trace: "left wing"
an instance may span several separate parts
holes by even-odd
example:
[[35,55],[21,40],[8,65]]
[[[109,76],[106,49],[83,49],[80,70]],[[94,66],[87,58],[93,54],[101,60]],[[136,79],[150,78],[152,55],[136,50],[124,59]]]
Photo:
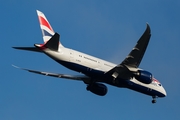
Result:
[[71,79],[72,80],[85,81],[83,82],[87,83],[91,80],[90,79],[88,76],[80,75],[69,75],[54,73],[46,72],[34,70],[22,68],[18,67],[14,65],[12,65],[13,67],[24,70],[30,72],[43,75],[48,76],[60,78]]
[[130,79],[132,76],[133,72],[137,72],[138,68],[143,57],[149,42],[151,36],[149,24],[148,26],[148,23],[145,31],[133,49],[129,54],[122,62],[123,63],[121,63],[106,73],[106,74],[110,75],[115,78],[118,78],[116,77],[123,79]]
[[151,36],[150,25],[149,27],[148,23],[145,31],[141,37],[138,41],[136,45],[133,49],[121,64],[123,64],[136,68],[138,68],[143,57],[149,42]]

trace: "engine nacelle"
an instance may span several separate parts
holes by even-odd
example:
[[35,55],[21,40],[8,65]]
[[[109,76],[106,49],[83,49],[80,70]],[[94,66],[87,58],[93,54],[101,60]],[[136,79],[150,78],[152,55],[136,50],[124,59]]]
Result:
[[97,95],[102,96],[106,95],[107,93],[107,88],[104,84],[98,83],[94,83],[92,84],[87,86],[87,90],[88,90]]
[[150,84],[152,81],[152,74],[150,72],[142,70],[137,70],[139,71],[135,74],[135,78],[139,81],[146,84]]

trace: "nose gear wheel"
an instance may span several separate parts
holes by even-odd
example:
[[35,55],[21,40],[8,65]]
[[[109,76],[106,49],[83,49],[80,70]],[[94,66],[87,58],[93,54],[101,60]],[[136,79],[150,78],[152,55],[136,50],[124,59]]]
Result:
[[152,101],[153,104],[156,103],[156,99],[157,97],[156,96],[152,96],[153,100]]

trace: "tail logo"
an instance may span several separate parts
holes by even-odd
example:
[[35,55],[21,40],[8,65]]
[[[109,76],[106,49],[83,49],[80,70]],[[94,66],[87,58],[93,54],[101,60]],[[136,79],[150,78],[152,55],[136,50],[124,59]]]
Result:
[[43,13],[37,10],[38,18],[40,23],[40,27],[42,31],[43,37],[43,39],[45,43],[55,34],[51,26]]

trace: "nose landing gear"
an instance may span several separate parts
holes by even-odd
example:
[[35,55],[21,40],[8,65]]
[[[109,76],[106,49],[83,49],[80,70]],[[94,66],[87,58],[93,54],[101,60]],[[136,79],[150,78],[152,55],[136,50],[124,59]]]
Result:
[[156,96],[152,96],[153,100],[152,101],[153,104],[156,103],[156,99],[157,97]]

